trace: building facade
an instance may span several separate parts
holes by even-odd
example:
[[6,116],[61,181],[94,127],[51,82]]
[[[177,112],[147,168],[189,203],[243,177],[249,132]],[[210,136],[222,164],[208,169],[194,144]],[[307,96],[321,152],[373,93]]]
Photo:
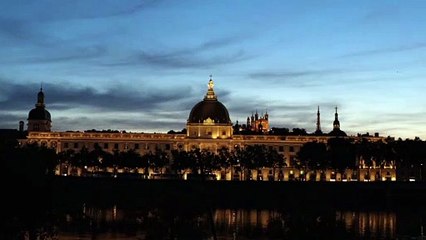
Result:
[[[90,151],[96,148],[100,148],[108,152],[133,150],[143,155],[156,150],[161,150],[170,154],[174,150],[182,150],[187,151],[199,149],[217,153],[222,149],[234,150],[250,145],[264,145],[275,150],[284,157],[285,166],[278,169],[268,169],[264,168],[253,173],[246,173],[247,177],[243,177],[244,173],[237,173],[230,171],[223,173],[217,173],[217,179],[252,179],[263,180],[267,179],[278,180],[285,180],[300,179],[303,174],[303,180],[324,180],[333,181],[348,180],[391,180],[395,180],[395,171],[389,168],[384,175],[381,169],[368,169],[368,173],[362,168],[354,170],[350,170],[346,173],[337,173],[332,170],[324,172],[310,172],[296,168],[293,164],[299,150],[305,143],[315,141],[325,143],[331,138],[338,137],[347,137],[345,133],[341,130],[336,107],[335,119],[333,131],[328,135],[322,134],[319,121],[319,107],[317,115],[317,131],[313,135],[295,136],[289,135],[285,136],[261,134],[251,135],[244,135],[234,134],[233,127],[227,108],[219,101],[214,91],[214,83],[211,78],[204,99],[193,107],[189,115],[186,126],[186,133],[171,134],[155,133],[98,132],[55,132],[50,131],[51,122],[50,113],[45,109],[44,98],[44,93],[40,90],[35,110],[31,110],[28,119],[28,137],[20,141],[24,143],[37,143],[43,146],[54,148],[58,153],[69,150],[80,151],[83,147]],[[250,118],[250,126],[257,125],[262,131],[269,128],[269,121],[267,113],[260,118],[256,114],[251,122]],[[382,141],[382,137],[370,136],[369,141]]]

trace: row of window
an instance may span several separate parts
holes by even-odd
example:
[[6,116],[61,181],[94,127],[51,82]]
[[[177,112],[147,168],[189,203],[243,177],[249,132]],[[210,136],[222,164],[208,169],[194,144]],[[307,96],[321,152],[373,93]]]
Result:
[[[87,146],[87,144],[81,144],[77,142],[71,143],[66,142],[64,143],[63,144],[63,148],[67,149],[70,148],[78,149],[84,146]],[[99,148],[108,149],[110,148],[110,143],[94,143],[93,146],[95,148]],[[136,143],[132,145],[134,150],[140,149],[140,145],[139,143]],[[113,147],[113,149],[119,149],[119,143],[118,143],[111,144]],[[165,150],[169,150],[171,149],[171,145],[169,144],[165,144]],[[124,149],[130,149],[129,144],[124,144]],[[150,145],[147,144],[145,148],[146,150],[150,150]]]
[[[67,142],[63,142],[63,147],[66,149],[71,148],[78,149],[84,146],[88,146],[85,144],[81,144],[77,142],[71,143]],[[110,143],[94,143],[93,146],[94,148],[98,148],[100,147],[104,149],[109,149],[110,147]],[[140,149],[140,144],[138,143],[134,143],[133,145],[133,149]],[[119,149],[119,143],[115,143],[111,144],[113,147],[113,149]],[[284,146],[278,146],[278,152],[284,152]],[[171,148],[171,144],[165,144],[165,150],[170,150]],[[289,152],[295,152],[295,150],[293,146],[289,146]],[[129,144],[124,144],[124,149],[130,149]],[[150,150],[150,146],[148,143],[145,147],[146,150]],[[183,147],[180,143],[177,148],[182,149]],[[271,150],[275,147],[269,145],[269,149]],[[194,149],[198,146],[193,145],[192,148]],[[240,145],[235,145],[238,146]]]

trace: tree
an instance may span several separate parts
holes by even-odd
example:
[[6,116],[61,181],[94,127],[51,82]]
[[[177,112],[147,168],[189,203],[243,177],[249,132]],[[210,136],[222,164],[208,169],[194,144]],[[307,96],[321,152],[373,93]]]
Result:
[[326,144],[313,141],[315,142],[308,142],[306,143],[302,146],[297,154],[297,158],[298,160],[297,165],[299,165],[312,170],[325,169],[330,165],[327,161],[327,148]]
[[330,161],[332,167],[341,173],[342,173],[348,168],[355,168],[356,164],[356,160],[355,149],[354,144],[349,140],[345,138],[330,138],[328,142],[328,149],[327,154]]

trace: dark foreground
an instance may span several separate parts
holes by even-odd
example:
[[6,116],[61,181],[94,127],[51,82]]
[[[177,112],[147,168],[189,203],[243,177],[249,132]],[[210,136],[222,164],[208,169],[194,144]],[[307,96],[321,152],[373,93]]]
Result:
[[[422,233],[426,212],[426,184],[419,182],[247,182],[211,181],[147,180],[116,178],[54,177],[39,181],[5,180],[3,209],[1,239],[39,239],[42,232],[46,233],[45,239],[52,239],[56,236],[84,239],[93,239],[97,236],[104,239],[118,239],[107,234],[131,234],[130,239],[140,238],[145,239],[209,239],[213,236],[223,236],[217,239],[233,239],[237,234],[242,239],[361,239],[379,239],[390,239],[403,236],[417,236]],[[368,238],[369,230],[375,234]],[[402,221],[410,224],[401,225]],[[243,227],[248,232],[241,232]]]
[[110,178],[88,178],[56,177],[51,186],[52,201],[81,201],[85,202],[126,204],[148,202],[154,204],[204,204],[214,207],[226,207],[251,208],[255,207],[272,208],[285,206],[304,207],[313,207],[352,208],[385,207],[421,206],[426,203],[426,183],[420,182],[289,182],[227,181],[196,181],[162,180],[118,179]]

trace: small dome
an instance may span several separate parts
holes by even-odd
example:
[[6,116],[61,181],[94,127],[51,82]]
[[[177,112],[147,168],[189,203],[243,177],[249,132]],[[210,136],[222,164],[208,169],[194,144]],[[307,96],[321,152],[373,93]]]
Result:
[[51,116],[49,112],[43,107],[36,107],[30,111],[28,116],[28,120],[47,120],[51,121]]
[[192,109],[189,116],[188,123],[202,123],[207,119],[209,118],[215,122],[213,123],[224,123],[228,124],[231,123],[231,122],[228,111],[224,105],[220,102],[216,100],[203,100],[195,105]]

